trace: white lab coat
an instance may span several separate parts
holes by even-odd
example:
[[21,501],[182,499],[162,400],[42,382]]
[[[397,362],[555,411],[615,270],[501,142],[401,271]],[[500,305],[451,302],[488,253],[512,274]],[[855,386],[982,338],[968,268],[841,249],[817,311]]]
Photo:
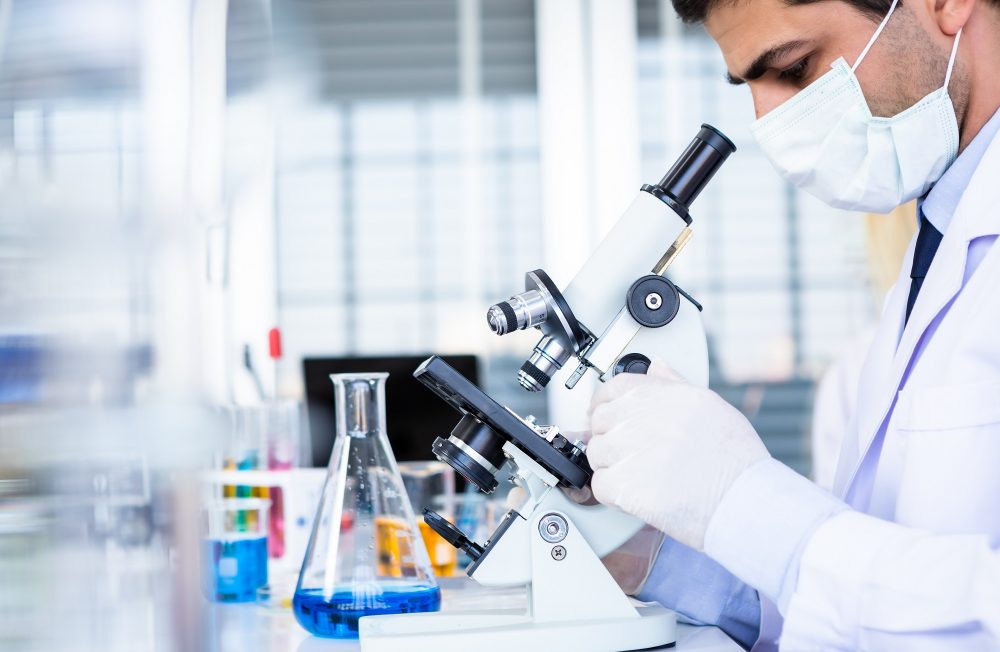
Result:
[[862,369],[876,331],[873,326],[855,337],[824,373],[816,388],[813,404],[813,415],[810,441],[811,447],[812,479],[820,488],[832,490],[844,436],[854,424],[853,420],[857,410],[857,392]]
[[785,615],[780,647],[791,650],[1000,650],[1000,424],[1000,246],[994,246],[1000,230],[1000,141],[997,137],[985,153],[946,230],[905,331],[903,325],[913,250],[912,242],[897,283],[890,294],[861,377],[856,428],[844,439],[833,490],[856,510],[840,514],[818,528],[804,550],[795,589]]

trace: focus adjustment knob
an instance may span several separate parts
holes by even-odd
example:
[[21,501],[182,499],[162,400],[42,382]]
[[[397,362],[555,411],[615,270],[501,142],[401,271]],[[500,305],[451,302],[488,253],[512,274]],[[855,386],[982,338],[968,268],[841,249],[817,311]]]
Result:
[[671,322],[678,313],[680,302],[680,295],[673,283],[666,278],[655,274],[651,274],[639,278],[629,289],[626,295],[626,306],[631,316],[640,324],[648,328],[659,328]]
[[612,375],[615,376],[622,373],[647,374],[651,363],[650,359],[645,355],[638,353],[629,353],[618,359],[613,368]]

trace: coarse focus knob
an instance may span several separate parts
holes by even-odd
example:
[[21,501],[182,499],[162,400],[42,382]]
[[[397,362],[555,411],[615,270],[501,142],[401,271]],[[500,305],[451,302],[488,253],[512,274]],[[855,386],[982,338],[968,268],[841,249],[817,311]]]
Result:
[[629,313],[639,324],[648,328],[659,328],[671,322],[678,313],[680,302],[679,291],[667,278],[653,274],[640,277],[629,289],[626,295],[626,306]]
[[630,373],[643,375],[647,374],[651,363],[650,359],[646,356],[642,354],[633,352],[623,356],[614,364],[612,376],[615,376],[624,373]]

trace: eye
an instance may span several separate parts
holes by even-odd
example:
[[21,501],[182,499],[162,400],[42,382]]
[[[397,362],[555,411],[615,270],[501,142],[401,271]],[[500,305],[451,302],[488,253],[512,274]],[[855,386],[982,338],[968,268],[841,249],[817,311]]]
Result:
[[805,77],[808,69],[809,57],[805,57],[786,69],[781,70],[778,74],[780,80],[794,83],[800,83]]

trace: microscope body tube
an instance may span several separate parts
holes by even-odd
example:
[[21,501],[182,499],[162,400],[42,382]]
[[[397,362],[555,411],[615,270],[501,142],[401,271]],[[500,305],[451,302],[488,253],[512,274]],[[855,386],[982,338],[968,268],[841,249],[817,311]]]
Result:
[[685,221],[668,205],[648,192],[642,190],[563,292],[564,297],[579,321],[592,332],[600,335],[622,309],[626,291],[636,279],[649,274],[659,258],[686,226]]
[[[631,364],[658,353],[672,315],[661,321],[637,317],[634,311],[655,310],[660,296],[650,289],[644,307],[628,297],[635,283],[648,276],[662,276],[691,235],[689,207],[736,148],[725,135],[706,123],[657,185],[646,185],[566,288],[561,291],[541,269],[526,274],[525,292],[491,306],[486,314],[489,327],[497,336],[536,326],[544,335],[518,373],[519,382],[528,391],[540,391],[575,353],[582,361],[565,385],[571,389],[588,369],[597,369],[601,374],[631,372]],[[624,362],[621,369],[614,367],[629,353],[642,354]],[[691,373],[693,377],[703,377],[702,364]],[[657,279],[652,287],[663,285]]]

